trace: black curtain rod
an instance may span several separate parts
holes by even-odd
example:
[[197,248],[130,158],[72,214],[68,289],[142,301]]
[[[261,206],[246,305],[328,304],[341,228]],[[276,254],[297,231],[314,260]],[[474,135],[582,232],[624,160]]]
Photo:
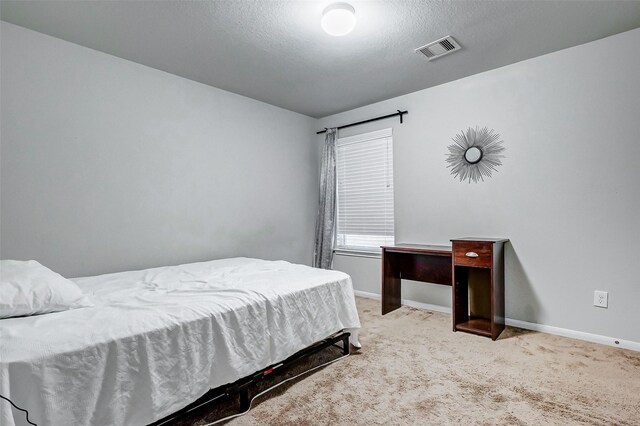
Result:
[[[403,123],[403,115],[408,113],[408,111],[396,110],[398,112],[387,115],[374,118],[344,125],[337,127],[337,129],[341,129],[359,125],[380,120],[398,116],[400,117],[400,123]],[[316,134],[320,134],[325,133],[329,129],[325,128],[324,130],[316,132]]]

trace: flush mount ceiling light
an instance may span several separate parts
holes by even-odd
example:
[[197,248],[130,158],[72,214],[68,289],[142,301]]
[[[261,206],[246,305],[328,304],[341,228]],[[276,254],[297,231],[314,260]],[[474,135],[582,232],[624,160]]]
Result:
[[354,29],[356,22],[355,9],[350,4],[344,3],[334,3],[324,9],[321,24],[324,31],[330,35],[335,36],[343,36],[349,33]]

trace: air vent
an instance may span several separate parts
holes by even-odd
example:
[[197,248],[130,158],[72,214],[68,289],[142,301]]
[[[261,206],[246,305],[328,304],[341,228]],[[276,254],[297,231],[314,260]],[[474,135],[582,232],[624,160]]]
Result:
[[416,52],[424,54],[430,61],[445,55],[461,49],[461,47],[451,36],[447,36],[421,47],[415,49]]

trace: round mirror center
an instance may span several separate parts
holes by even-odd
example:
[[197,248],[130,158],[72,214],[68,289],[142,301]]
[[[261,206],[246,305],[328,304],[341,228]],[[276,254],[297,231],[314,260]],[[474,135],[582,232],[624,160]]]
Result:
[[465,159],[468,163],[473,164],[477,163],[481,160],[482,156],[482,151],[479,147],[472,146],[467,149],[464,154]]

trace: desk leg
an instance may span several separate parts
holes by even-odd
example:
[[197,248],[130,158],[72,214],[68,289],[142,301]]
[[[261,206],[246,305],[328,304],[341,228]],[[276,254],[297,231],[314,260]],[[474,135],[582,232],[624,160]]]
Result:
[[382,316],[401,307],[401,280],[397,262],[394,255],[383,251],[382,262]]

